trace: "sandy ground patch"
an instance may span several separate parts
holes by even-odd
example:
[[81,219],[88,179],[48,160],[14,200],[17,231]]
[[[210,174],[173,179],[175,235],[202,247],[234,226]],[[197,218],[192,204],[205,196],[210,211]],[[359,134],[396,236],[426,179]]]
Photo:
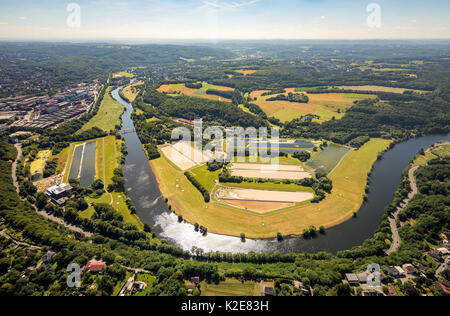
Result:
[[229,200],[225,200],[227,201],[222,201],[222,203],[241,209],[252,211],[261,214],[265,214],[265,213],[294,206],[296,204],[292,203],[267,202],[253,201],[249,201]]
[[284,165],[256,164],[238,163],[234,163],[231,168],[231,174],[232,176],[248,178],[278,179],[300,180],[307,178],[312,178],[312,176],[309,172],[305,172],[301,166],[293,165]]
[[46,151],[41,151],[37,154],[36,158],[30,165],[30,169],[31,175],[33,175],[37,173],[42,173],[45,167],[46,163],[49,158],[51,154],[51,151],[49,150],[44,150]]
[[243,76],[251,75],[257,72],[255,71],[257,70],[248,70],[242,69],[240,70],[235,70],[236,73],[239,73],[245,75]]
[[270,202],[293,203],[299,203],[304,202],[310,200],[314,198],[314,194],[310,192],[295,192],[277,191],[273,191],[250,189],[226,188],[221,188],[216,192],[216,196],[218,200],[232,200],[251,201]]
[[186,142],[178,142],[178,143],[171,145],[166,146],[161,148],[162,153],[173,163],[179,168],[184,171],[205,163],[211,159],[211,156],[207,155],[196,149],[192,147],[190,143]]

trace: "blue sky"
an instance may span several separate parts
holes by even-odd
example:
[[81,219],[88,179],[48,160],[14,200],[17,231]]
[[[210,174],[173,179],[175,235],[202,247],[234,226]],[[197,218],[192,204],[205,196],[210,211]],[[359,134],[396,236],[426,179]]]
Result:
[[[114,0],[73,0],[69,1],[57,0],[0,0],[0,38],[47,39],[97,39],[118,38],[141,39],[155,38],[166,39],[262,39],[282,38],[297,39],[321,38],[326,39],[383,38],[450,38],[450,0],[431,0],[427,1],[407,0],[264,0]],[[367,23],[367,5],[372,2],[377,3],[381,9],[381,24],[379,28],[369,27]],[[78,4],[81,9],[80,27],[68,27],[67,22],[68,15],[67,5],[72,2]]]

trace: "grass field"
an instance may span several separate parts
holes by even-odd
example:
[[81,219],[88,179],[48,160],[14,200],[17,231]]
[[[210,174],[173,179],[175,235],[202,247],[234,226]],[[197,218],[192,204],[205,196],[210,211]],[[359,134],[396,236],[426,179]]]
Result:
[[124,77],[129,78],[133,78],[134,76],[133,74],[126,72],[118,72],[120,73],[116,73],[112,76],[115,78]]
[[98,112],[87,124],[85,124],[80,132],[88,130],[94,127],[97,127],[107,132],[114,130],[117,125],[120,125],[120,118],[123,113],[124,109],[123,105],[113,99],[110,94],[112,87],[108,87],[105,93],[105,95]]
[[124,88],[122,90],[123,95],[131,102],[133,102],[136,98],[139,93],[139,89],[136,88],[142,85],[143,85],[143,81],[138,81],[140,82],[137,82],[127,86]]
[[328,228],[339,224],[352,217],[354,212],[357,212],[362,204],[368,174],[379,153],[387,148],[390,144],[390,140],[372,139],[359,150],[350,152],[342,163],[331,176],[334,187],[333,191],[325,200],[318,204],[314,204],[272,213],[266,216],[260,216],[241,210],[220,205],[213,202],[205,203],[201,194],[186,178],[181,171],[176,170],[163,158],[152,160],[150,164],[156,177],[163,196],[168,198],[170,204],[177,213],[182,215],[184,219],[191,223],[198,223],[208,228],[209,232],[239,237],[241,233],[245,233],[248,238],[273,238],[279,231],[284,235],[300,235],[304,229],[313,225],[317,227],[324,226]]
[[353,90],[366,91],[383,92],[398,93],[402,94],[406,91],[412,91],[420,93],[425,93],[426,91],[417,90],[401,88],[388,87],[371,85],[365,85],[361,86],[339,86],[336,88],[342,89]]
[[136,293],[135,297],[136,296],[142,296],[140,297],[146,296],[151,291],[153,284],[156,279],[156,277],[152,275],[148,274],[138,274],[135,281],[144,282],[147,284],[147,288],[144,291]]
[[231,296],[229,297],[238,296],[260,296],[260,291],[259,284],[255,282],[250,281],[242,282],[238,280],[232,279],[225,279],[227,280],[217,285],[215,284],[209,284],[206,282],[201,282],[201,296]]
[[190,171],[199,182],[211,193],[213,189],[216,184],[216,181],[221,171],[220,169],[214,172],[210,172],[207,168],[207,164],[197,168]]
[[413,167],[418,166],[424,165],[428,163],[428,161],[439,158],[443,158],[448,157],[450,156],[450,143],[440,143],[442,144],[437,144],[435,147],[431,148],[425,150],[425,155],[418,155],[416,159],[415,159],[413,163]]
[[206,91],[211,89],[223,91],[232,91],[235,89],[227,87],[218,86],[203,82],[203,87],[200,89],[194,89],[188,88],[183,84],[173,84],[163,85],[156,91],[169,93],[174,96],[178,93],[183,94],[187,96],[198,97],[216,101],[220,100],[228,102],[231,102],[231,100],[215,95],[210,95],[206,94]]
[[316,170],[318,172],[322,172],[327,174],[331,172],[338,164],[345,155],[349,152],[348,148],[331,144],[326,148],[317,156],[313,159],[308,162],[307,165],[309,167]]
[[[284,122],[290,121],[296,118],[310,114],[319,115],[320,119],[315,121],[320,123],[331,120],[332,118],[339,119],[345,115],[345,111],[353,106],[355,100],[356,101],[371,98],[376,98],[376,96],[359,94],[332,93],[328,94],[311,94],[305,93],[310,99],[309,103],[299,103],[284,101],[265,101],[272,96],[261,96],[265,91],[256,91],[251,94],[252,98],[257,98],[257,101],[253,102],[261,107],[261,108],[268,116],[277,118]],[[295,92],[296,89],[286,89],[286,92]]]

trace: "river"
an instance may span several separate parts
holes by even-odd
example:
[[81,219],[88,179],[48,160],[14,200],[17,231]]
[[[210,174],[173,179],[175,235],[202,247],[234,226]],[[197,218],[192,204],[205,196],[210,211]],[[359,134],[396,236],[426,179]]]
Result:
[[426,148],[439,141],[450,141],[450,135],[435,135],[412,139],[408,141],[397,145],[386,153],[381,161],[376,162],[372,173],[369,197],[368,201],[364,203],[357,217],[327,230],[326,234],[310,240],[305,240],[299,237],[287,237],[283,242],[279,242],[275,239],[269,240],[248,240],[244,243],[238,238],[213,234],[209,234],[205,237],[194,231],[193,225],[186,223],[179,223],[176,215],[169,211],[162,197],[155,178],[136,132],[128,132],[134,130],[134,126],[131,116],[133,109],[131,105],[120,97],[118,88],[112,92],[113,98],[125,106],[126,110],[122,117],[124,137],[128,152],[123,170],[126,181],[126,189],[128,197],[132,200],[137,210],[137,214],[143,223],[149,224],[156,235],[161,238],[188,251],[193,247],[202,248],[205,252],[214,251],[237,253],[278,251],[282,253],[301,252],[313,252],[325,251],[334,253],[360,245],[367,239],[371,237],[379,225],[386,206],[391,203],[393,196],[401,181],[403,171],[421,148]]

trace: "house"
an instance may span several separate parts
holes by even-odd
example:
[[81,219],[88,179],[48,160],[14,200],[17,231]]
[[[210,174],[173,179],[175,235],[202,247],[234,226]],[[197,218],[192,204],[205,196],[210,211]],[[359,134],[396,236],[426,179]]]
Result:
[[417,269],[411,264],[406,264],[402,266],[403,270],[409,275],[413,275],[417,276],[419,273],[418,269]]
[[265,284],[264,287],[264,296],[274,296],[274,286],[270,284]]
[[367,283],[367,279],[369,275],[369,272],[365,271],[367,272],[361,273],[360,273],[356,275],[358,280],[360,284],[365,284]]
[[450,255],[450,251],[446,248],[443,247],[441,248],[436,249],[436,250],[442,258],[444,256]]
[[104,270],[106,267],[106,263],[104,262],[92,260],[86,264],[86,269],[90,271],[91,273],[95,273],[102,274]]
[[310,291],[309,290],[303,283],[298,281],[294,281],[294,290],[297,292],[301,292],[305,295],[310,295]]
[[387,272],[396,278],[401,278],[406,277],[406,273],[405,272],[401,267],[397,266],[391,266],[387,268]]
[[143,292],[147,287],[147,283],[140,281],[134,283],[134,290],[137,292]]
[[72,189],[73,189],[69,184],[61,183],[63,184],[56,185],[47,189],[46,194],[51,198],[55,200],[59,200],[63,198],[68,197],[72,194]]
[[392,286],[388,286],[389,297],[390,296],[396,297],[399,296],[399,295],[396,289]]
[[438,282],[434,282],[433,285],[435,288],[441,295],[446,296],[450,296],[450,291],[447,287],[442,284]]
[[359,284],[359,280],[357,275],[355,274],[346,274],[345,277],[348,283],[352,286],[358,286]]
[[48,251],[41,259],[44,265],[45,264],[52,264],[53,262],[53,260],[56,255],[56,253],[51,251]]
[[435,261],[439,262],[443,262],[443,259],[441,253],[436,250],[430,252],[427,254],[435,260]]

